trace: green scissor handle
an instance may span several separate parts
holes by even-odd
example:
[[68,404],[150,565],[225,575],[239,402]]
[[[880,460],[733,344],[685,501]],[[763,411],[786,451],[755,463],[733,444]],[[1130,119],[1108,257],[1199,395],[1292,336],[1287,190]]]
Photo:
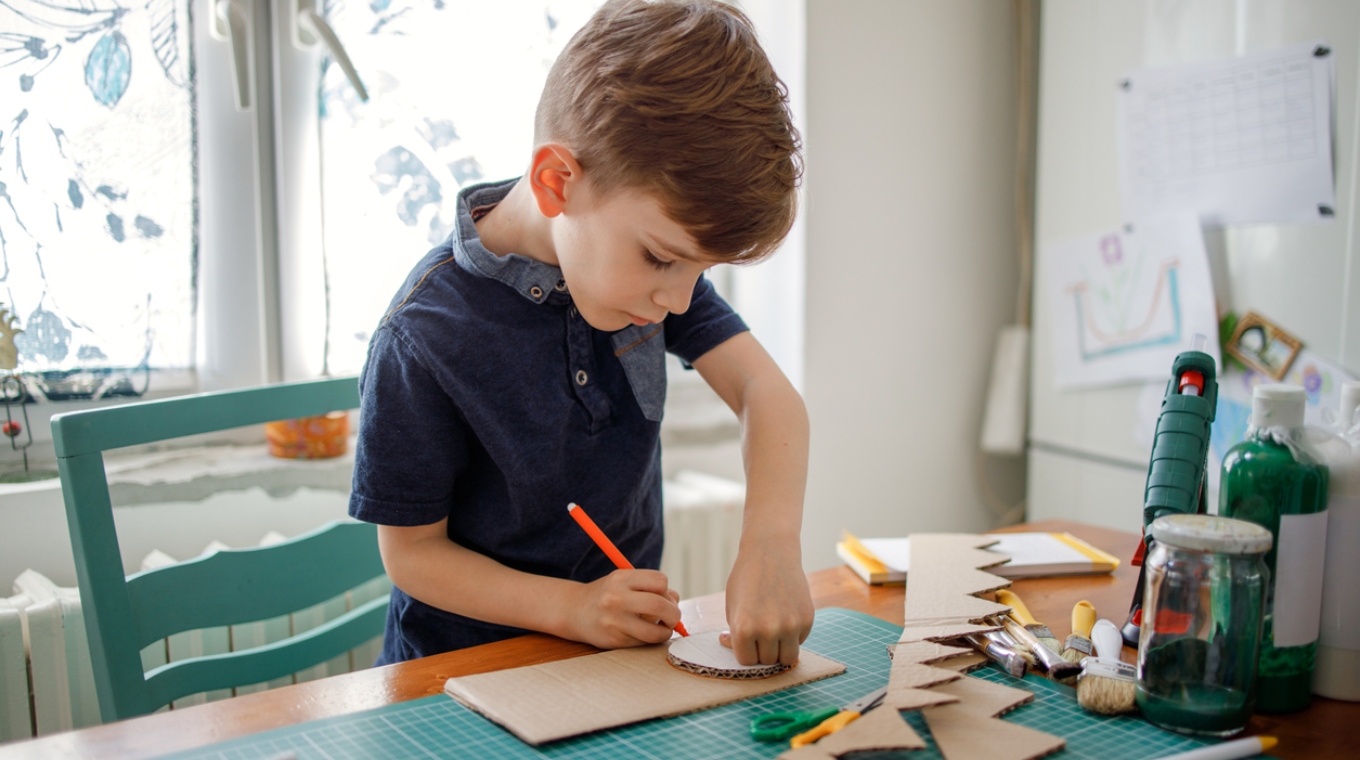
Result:
[[751,737],[759,741],[774,742],[786,740],[797,734],[811,729],[841,711],[839,707],[831,707],[814,711],[800,711],[764,714],[753,719],[750,728]]

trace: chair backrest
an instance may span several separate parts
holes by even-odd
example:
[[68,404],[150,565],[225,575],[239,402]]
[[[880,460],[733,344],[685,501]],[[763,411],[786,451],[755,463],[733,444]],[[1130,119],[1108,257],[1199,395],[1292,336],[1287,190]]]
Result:
[[246,623],[294,612],[335,597],[383,574],[374,525],[339,521],[283,543],[262,547],[218,552],[190,561],[125,577],[103,462],[103,451],[283,419],[317,415],[358,407],[357,379],[345,377],[187,396],[54,416],[51,423],[99,701],[105,722],[148,713],[188,694],[262,682],[290,674],[343,654],[382,633],[387,601],[385,594],[301,635],[248,650],[181,660],[144,672],[140,652],[147,645],[181,631]]

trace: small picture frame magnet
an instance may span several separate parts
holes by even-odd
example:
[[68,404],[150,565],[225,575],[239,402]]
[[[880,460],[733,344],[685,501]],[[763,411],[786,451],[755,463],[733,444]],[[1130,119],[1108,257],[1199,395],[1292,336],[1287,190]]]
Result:
[[1277,381],[1282,381],[1303,346],[1300,340],[1257,313],[1249,311],[1238,322],[1224,350],[1251,368],[1264,374]]

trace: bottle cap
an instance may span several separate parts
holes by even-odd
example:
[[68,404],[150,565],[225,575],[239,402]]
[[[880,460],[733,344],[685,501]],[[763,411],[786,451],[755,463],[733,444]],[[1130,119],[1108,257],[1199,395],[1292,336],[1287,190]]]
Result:
[[1360,407],[1360,381],[1348,381],[1343,383],[1340,396],[1341,400],[1340,407],[1340,421],[1343,429],[1347,429],[1353,424],[1355,411]]
[[1306,393],[1302,387],[1284,384],[1261,384],[1254,388],[1250,424],[1257,428],[1300,428],[1304,426],[1304,416],[1306,400]]
[[1154,520],[1149,530],[1157,542],[1183,549],[1228,554],[1259,554],[1269,551],[1273,541],[1272,534],[1264,527],[1252,522],[1230,518],[1197,514],[1179,514],[1165,516]]

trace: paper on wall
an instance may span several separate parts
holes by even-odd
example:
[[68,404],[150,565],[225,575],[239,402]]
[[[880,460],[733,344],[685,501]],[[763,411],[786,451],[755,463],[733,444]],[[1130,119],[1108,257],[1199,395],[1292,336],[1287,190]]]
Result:
[[1183,214],[1146,220],[1132,227],[1044,245],[1042,255],[1054,337],[1055,386],[1060,390],[1161,379],[1167,375],[1176,355],[1189,348],[1195,333],[1210,337],[1206,350],[1219,362],[1218,325],[1211,276],[1200,227],[1192,215]]
[[1196,212],[1205,225],[1328,221],[1334,218],[1335,199],[1331,152],[1334,69],[1334,55],[1319,41],[1204,64],[1130,72],[1119,84],[1117,103],[1117,147],[1124,219],[1136,222],[1147,217],[1188,210]]

